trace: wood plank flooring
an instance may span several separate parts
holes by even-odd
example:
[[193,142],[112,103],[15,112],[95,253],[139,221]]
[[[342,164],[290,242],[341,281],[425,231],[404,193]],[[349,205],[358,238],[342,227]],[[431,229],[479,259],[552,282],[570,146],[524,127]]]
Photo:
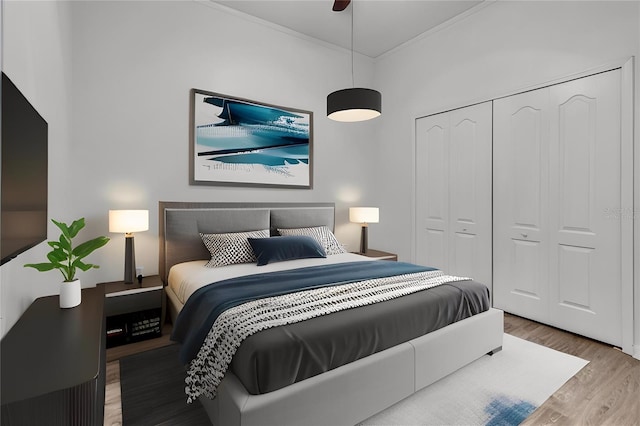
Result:
[[[640,361],[608,345],[545,325],[505,313],[504,328],[507,333],[590,361],[591,362],[555,393],[526,420],[522,425],[585,425],[640,426]],[[163,337],[107,350],[107,393],[105,405],[105,426],[118,426],[122,424],[120,396],[119,358],[135,353],[169,344],[170,325],[163,330]]]
[[574,355],[591,362],[555,393],[526,420],[522,425],[596,425],[635,426],[640,425],[640,361],[609,345],[505,313],[505,332],[559,351]]

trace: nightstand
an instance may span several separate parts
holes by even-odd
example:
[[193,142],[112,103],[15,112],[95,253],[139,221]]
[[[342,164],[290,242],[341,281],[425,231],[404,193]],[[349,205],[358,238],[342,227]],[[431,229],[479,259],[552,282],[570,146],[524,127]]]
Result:
[[107,343],[107,348],[161,336],[164,308],[164,293],[163,284],[159,275],[144,277],[142,283],[126,284],[122,281],[100,283],[96,285],[104,287]]
[[364,253],[355,253],[380,260],[384,260],[397,261],[397,255],[395,254],[373,249],[369,249]]

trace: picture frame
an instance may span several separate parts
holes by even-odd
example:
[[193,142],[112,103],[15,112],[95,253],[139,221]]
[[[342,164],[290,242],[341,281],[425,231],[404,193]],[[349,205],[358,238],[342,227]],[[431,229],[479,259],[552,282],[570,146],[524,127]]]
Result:
[[304,110],[274,105],[197,89],[190,89],[190,185],[230,185],[311,189],[313,174],[313,112]]

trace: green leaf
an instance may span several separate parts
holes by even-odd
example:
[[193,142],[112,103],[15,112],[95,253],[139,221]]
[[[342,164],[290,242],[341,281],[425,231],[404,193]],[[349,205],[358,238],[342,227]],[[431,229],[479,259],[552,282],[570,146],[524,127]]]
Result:
[[82,271],[86,271],[93,268],[99,268],[99,266],[98,265],[90,264],[86,264],[81,261],[82,260],[77,259],[77,260],[73,262],[73,266],[74,266],[82,270]]
[[54,269],[57,266],[51,263],[39,263],[37,264],[25,264],[24,267],[29,267],[34,268],[41,272],[49,271]]
[[69,259],[67,253],[60,249],[56,249],[54,250],[53,250],[47,254],[47,258],[50,262],[55,263],[59,263],[65,261]]
[[85,242],[78,246],[72,251],[73,255],[80,259],[85,257],[91,253],[95,250],[105,245],[109,241],[108,237],[101,236]]
[[64,222],[59,222],[53,219],[51,219],[54,224],[59,228],[64,236],[67,237],[68,240],[71,240],[70,232],[68,227],[67,224],[63,223]]
[[67,252],[71,252],[72,250],[71,240],[70,240],[64,235],[60,235],[60,240],[59,238],[58,245],[59,243],[61,249]]
[[71,238],[75,238],[78,233],[85,225],[85,221],[84,217],[74,221],[69,228],[69,233]]

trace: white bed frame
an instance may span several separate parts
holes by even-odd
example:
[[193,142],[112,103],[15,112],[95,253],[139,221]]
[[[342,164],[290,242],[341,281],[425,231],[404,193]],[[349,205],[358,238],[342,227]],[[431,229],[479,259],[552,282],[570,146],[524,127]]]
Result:
[[[385,409],[486,354],[501,350],[503,337],[503,311],[492,309],[412,340],[322,374],[266,394],[250,395],[234,374],[228,372],[219,387],[217,397],[212,400],[201,396],[200,400],[213,424],[222,426],[233,425],[354,425]],[[196,210],[200,216],[204,210],[216,216],[221,210],[236,209],[285,209],[287,215],[289,210],[330,209],[331,215],[329,226],[333,230],[333,204],[323,203],[290,204],[184,203],[160,202],[160,271],[165,283],[169,268],[176,258],[167,247],[172,238],[166,220],[166,210]],[[183,305],[169,287],[165,287],[171,319],[175,318]],[[295,226],[311,226],[315,224],[296,222]],[[306,220],[318,220],[315,211]],[[228,232],[251,229],[235,229]],[[179,257],[185,257],[181,249]],[[188,221],[193,220],[186,215]]]

